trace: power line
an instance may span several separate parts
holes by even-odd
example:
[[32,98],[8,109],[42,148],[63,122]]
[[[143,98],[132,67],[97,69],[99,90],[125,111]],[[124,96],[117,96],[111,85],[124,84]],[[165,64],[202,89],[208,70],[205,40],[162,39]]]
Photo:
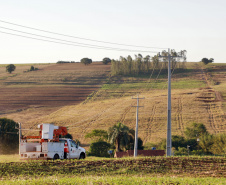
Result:
[[[17,30],[4,27],[1,27],[0,25],[0,28],[9,30],[13,31],[27,34],[31,35],[45,38],[52,39],[65,42],[73,43],[86,46],[98,47],[100,49],[109,49],[116,50],[120,49],[124,50],[123,48],[116,48],[101,46],[96,45],[88,44],[77,42],[65,40],[51,37],[41,35],[37,34],[35,34],[27,32]],[[157,52],[155,51],[147,51],[137,50],[137,52]],[[126,50],[128,49],[124,49]]]
[[6,21],[0,20],[0,22],[3,22],[4,23],[13,25],[25,28],[34,30],[48,33],[57,35],[61,35],[62,36],[74,38],[88,41],[103,43],[107,44],[111,44],[125,46],[136,47],[145,48],[160,49],[166,49],[168,48],[154,47],[142,46],[136,45],[120,44],[122,43],[109,42],[105,41],[97,40],[86,38],[80,37],[69,35],[58,33],[50,31],[48,31],[36,28],[25,26],[18,24],[13,23]]
[[0,31],[0,33],[1,33],[17,36],[26,38],[42,41],[54,43],[67,45],[80,47],[89,48],[99,49],[108,50],[122,51],[137,52],[142,52],[155,53],[158,51],[150,51],[134,50],[125,49],[115,48],[116,49],[105,48],[90,46],[78,45],[66,43],[55,41],[48,40],[36,38],[28,36],[20,35],[6,32]]

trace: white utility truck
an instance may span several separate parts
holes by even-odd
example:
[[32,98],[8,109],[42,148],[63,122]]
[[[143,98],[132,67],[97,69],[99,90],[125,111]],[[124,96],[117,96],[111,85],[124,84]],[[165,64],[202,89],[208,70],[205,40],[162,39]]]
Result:
[[72,139],[64,138],[59,138],[60,136],[64,136],[68,134],[67,129],[68,128],[64,127],[55,126],[52,124],[43,123],[43,124],[38,125],[39,130],[39,136],[29,136],[21,137],[20,140],[19,151],[21,159],[83,159],[86,157],[86,153],[85,149],[79,146]]

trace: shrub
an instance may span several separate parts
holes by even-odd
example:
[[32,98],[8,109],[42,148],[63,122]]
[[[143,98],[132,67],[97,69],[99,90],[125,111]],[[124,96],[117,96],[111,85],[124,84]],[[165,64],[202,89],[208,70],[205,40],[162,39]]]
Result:
[[91,143],[89,153],[90,156],[105,157],[109,157],[108,150],[110,149],[111,145],[108,143],[104,141],[97,141],[99,142],[95,142]]

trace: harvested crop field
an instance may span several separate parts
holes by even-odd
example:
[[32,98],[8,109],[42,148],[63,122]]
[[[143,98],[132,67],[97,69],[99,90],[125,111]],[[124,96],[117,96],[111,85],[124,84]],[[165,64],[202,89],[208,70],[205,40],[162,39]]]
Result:
[[44,176],[61,174],[94,175],[114,175],[143,174],[158,174],[162,175],[166,174],[180,176],[203,177],[225,177],[226,173],[226,159],[223,157],[172,157],[168,158],[164,157],[141,157],[143,158],[132,159],[134,158],[116,159],[94,160],[87,160],[79,161],[81,160],[47,161],[38,161],[30,162],[26,163],[22,162],[0,163],[0,178],[4,179],[9,177],[14,178],[19,176],[28,178],[34,176]]
[[99,89],[106,80],[109,74],[110,69],[110,65],[104,65],[99,62],[86,66],[80,63],[59,64],[33,65],[39,69],[36,71],[29,71],[30,65],[17,65],[15,71],[11,74],[5,73],[5,66],[0,67],[1,76],[0,77],[0,105],[1,103],[0,111],[1,117],[7,117],[17,121],[25,123],[25,125],[30,122],[57,110],[63,106],[79,104],[85,100],[90,94]]
[[92,87],[86,86],[80,87],[74,86],[76,87],[70,86],[59,86],[61,87],[53,86],[44,86],[46,87],[40,86],[42,87],[33,87],[11,88],[1,88],[0,91],[1,94],[0,99],[0,103],[1,105],[0,110],[1,112],[5,112],[9,110],[21,110],[34,106],[43,106],[52,107],[56,106],[56,107],[74,104],[80,103],[86,99],[88,95],[97,89],[99,87]]

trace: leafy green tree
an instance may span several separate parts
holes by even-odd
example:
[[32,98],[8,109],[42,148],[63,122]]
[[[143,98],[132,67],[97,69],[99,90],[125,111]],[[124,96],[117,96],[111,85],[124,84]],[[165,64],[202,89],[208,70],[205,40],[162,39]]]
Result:
[[172,138],[172,145],[177,151],[179,147],[186,147],[187,145],[185,138],[183,136],[173,135]]
[[108,132],[104,130],[95,129],[93,130],[89,133],[88,132],[85,136],[86,139],[89,138],[96,142],[101,141],[107,141],[108,139]]
[[10,73],[12,73],[16,68],[17,67],[13,64],[10,64],[6,66],[6,71]]
[[214,61],[214,59],[213,58],[207,59],[209,58],[204,58],[200,61],[202,62],[206,65],[210,63],[213,63]]
[[102,61],[103,64],[108,65],[106,64],[111,63],[111,59],[106,57],[102,60]]
[[18,152],[19,145],[19,141],[18,130],[15,128],[17,127],[18,129],[19,125],[15,121],[5,118],[0,118],[0,153],[5,154],[15,153]]
[[192,123],[192,125],[191,126],[186,128],[184,133],[185,133],[186,138],[191,139],[196,139],[200,137],[201,135],[206,134],[208,133],[206,128],[204,124],[200,123]]
[[107,157],[109,156],[108,151],[110,148],[111,146],[112,145],[104,141],[98,141],[96,142],[91,143],[89,151],[89,155],[93,156],[102,157]]
[[207,133],[203,134],[200,138],[200,139],[199,143],[198,143],[201,148],[205,154],[211,154],[211,149],[214,142],[213,141],[213,135],[211,135]]
[[213,154],[218,155],[226,155],[226,134],[217,134],[219,135],[215,135],[213,139],[213,145],[212,145],[210,150]]
[[81,58],[81,63],[86,64],[84,65],[88,65],[92,63],[92,60],[88,58],[83,58],[82,60]]
[[129,143],[131,132],[130,134],[130,129],[126,126],[123,124],[119,122],[120,123],[115,124],[114,126],[109,128],[108,133],[108,140],[110,143],[115,145],[116,147],[116,151],[121,151],[121,150],[126,148],[126,147]]
[[[133,139],[131,139],[126,147],[127,150],[134,150],[134,137],[130,137]],[[139,137],[138,140],[138,150],[143,150],[144,148],[142,139]]]

